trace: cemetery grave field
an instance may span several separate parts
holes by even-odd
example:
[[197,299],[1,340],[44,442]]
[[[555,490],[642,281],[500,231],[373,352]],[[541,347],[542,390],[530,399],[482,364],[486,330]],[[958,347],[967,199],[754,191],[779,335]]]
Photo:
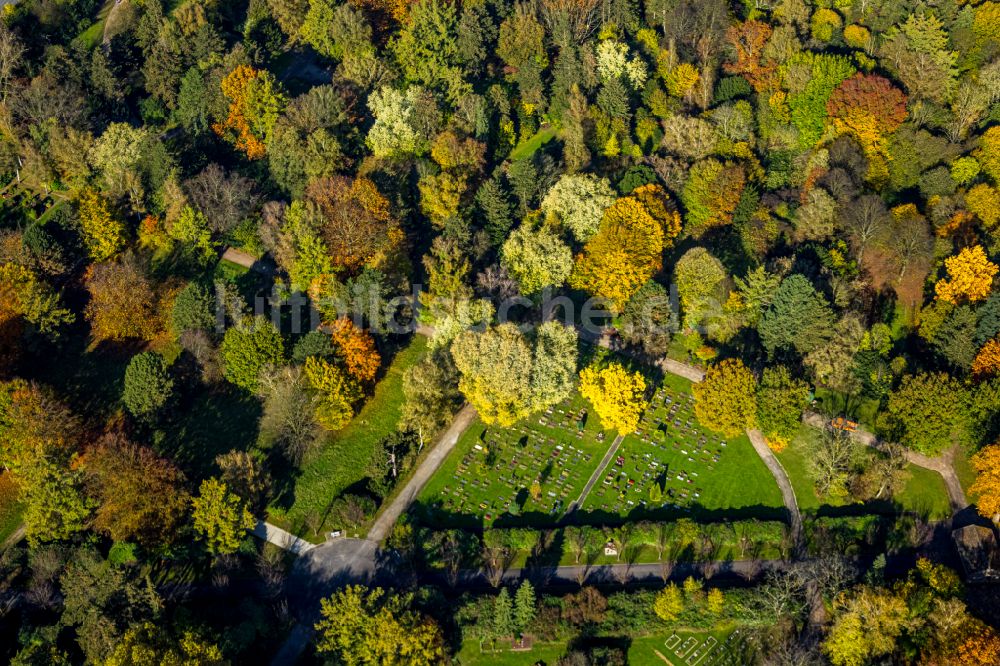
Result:
[[[713,520],[745,518],[784,519],[780,490],[745,435],[729,440],[700,426],[694,416],[690,382],[668,375],[652,394],[651,403],[635,433],[629,433],[577,512],[583,523],[608,523],[631,519],[663,519],[685,517]],[[476,423],[463,434],[455,449],[421,493],[417,514],[430,527],[503,527],[555,525],[579,494],[614,440],[615,432],[603,431],[589,403],[577,394],[555,407],[507,429]],[[650,492],[654,483],[662,490],[660,498]]]
[[[433,526],[459,527],[545,525],[558,522],[570,504],[576,500],[615,437],[613,432],[602,430],[596,415],[585,399],[577,394],[556,406],[509,428],[488,426],[479,421],[465,432],[448,458],[423,490],[419,498],[424,522]],[[532,498],[532,488],[536,483],[536,496]]]
[[732,517],[780,518],[783,504],[779,488],[745,435],[728,440],[700,425],[694,415],[694,399],[688,381],[669,375],[655,391],[636,431],[626,436],[614,457],[586,498],[581,510],[608,517],[653,518],[723,518],[728,510]]

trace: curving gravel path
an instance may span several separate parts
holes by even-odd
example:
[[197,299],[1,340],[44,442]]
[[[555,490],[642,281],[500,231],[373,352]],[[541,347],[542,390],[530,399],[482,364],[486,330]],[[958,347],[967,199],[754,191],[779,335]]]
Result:
[[747,434],[756,452],[768,468],[780,489],[785,506],[789,513],[791,523],[793,543],[798,547],[801,543],[802,533],[802,519],[795,494],[785,470],[766,442],[762,433],[755,429],[747,429]]
[[[955,471],[953,462],[958,450],[956,446],[941,456],[931,457],[904,448],[904,454],[907,461],[912,464],[936,472],[941,476],[945,483],[953,513],[957,513],[968,507],[970,503],[967,498]],[[863,445],[878,449],[884,445],[874,434],[867,431],[859,426],[855,431],[849,433],[852,438]],[[829,426],[829,418],[814,412],[806,412],[803,416],[803,423],[823,430]]]

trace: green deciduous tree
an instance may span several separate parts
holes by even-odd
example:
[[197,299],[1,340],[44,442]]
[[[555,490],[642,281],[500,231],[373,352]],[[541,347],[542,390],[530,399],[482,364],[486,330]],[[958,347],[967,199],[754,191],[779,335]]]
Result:
[[64,456],[42,453],[23,460],[20,470],[20,497],[24,507],[23,519],[25,526],[25,534],[30,544],[35,545],[43,542],[67,539],[86,529],[93,505],[83,492],[83,474],[81,470],[73,468]]
[[250,392],[257,391],[260,372],[268,367],[281,365],[285,358],[284,344],[280,334],[273,324],[264,317],[256,317],[252,319],[247,319],[226,331],[220,350],[226,380]]
[[615,202],[615,193],[607,179],[597,177],[591,174],[562,175],[548,192],[541,203],[542,210],[548,215],[554,215],[568,229],[579,242],[586,242],[598,231],[604,211]]
[[931,456],[938,455],[953,445],[969,441],[968,393],[960,383],[945,373],[923,373],[904,377],[898,388],[890,394],[886,410],[879,422],[889,437],[917,451]]
[[857,590],[852,594],[838,601],[834,622],[826,639],[822,645],[823,651],[835,666],[862,666],[872,660],[889,655],[895,650],[897,640],[907,628],[910,616],[904,599],[888,591],[871,588],[866,586]]
[[507,427],[532,413],[557,403],[570,394],[577,361],[575,333],[558,323],[550,322],[538,328],[533,344],[511,324],[502,324],[479,333],[467,331],[457,337],[450,348],[460,374],[459,388],[471,404],[476,407],[484,421]]
[[680,196],[686,212],[685,219],[689,233],[699,236],[708,229],[729,224],[733,222],[733,214],[740,200],[746,181],[745,169],[740,165],[724,164],[712,158],[697,163],[691,168]]
[[765,367],[758,390],[757,405],[757,424],[769,441],[777,438],[788,440],[796,433],[800,426],[802,413],[808,404],[809,396],[809,388],[806,382],[792,376],[787,367],[782,366]]
[[64,599],[60,623],[75,630],[77,642],[89,663],[104,663],[129,628],[147,621],[158,620],[163,604],[148,576],[140,575],[131,568],[115,566],[90,548],[80,548],[63,571],[59,580]]
[[178,637],[160,625],[149,622],[144,622],[128,629],[103,663],[107,666],[134,666],[159,664],[163,666],[174,663],[178,666],[192,666],[196,664],[207,666],[223,666],[229,663],[218,646],[198,635],[194,630],[184,630]]
[[529,296],[537,294],[547,287],[560,287],[572,271],[573,259],[571,250],[553,231],[545,226],[537,226],[526,220],[519,228],[512,233],[504,244],[501,251],[501,263],[511,277],[517,281],[522,294]]
[[721,262],[703,247],[696,247],[687,251],[675,264],[675,278],[684,316],[684,325],[689,328],[696,326],[722,313],[722,302],[725,297],[724,284],[727,274]]
[[910,15],[902,24],[891,29],[886,35],[880,49],[881,60],[888,68],[905,85],[908,92],[913,96],[942,104],[949,100],[954,90],[958,72],[957,67],[958,53],[949,49],[949,37],[940,18],[934,13],[920,11]]

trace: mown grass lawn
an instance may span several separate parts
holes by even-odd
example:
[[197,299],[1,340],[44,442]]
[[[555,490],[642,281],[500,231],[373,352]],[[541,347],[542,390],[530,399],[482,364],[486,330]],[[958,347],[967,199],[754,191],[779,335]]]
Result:
[[79,34],[78,38],[89,50],[94,48],[103,40],[105,23],[110,12],[117,0],[107,0],[99,11],[94,23],[84,31]]
[[808,426],[802,425],[787,447],[776,456],[784,468],[792,485],[801,512],[814,512],[823,505],[829,505],[830,501],[819,497],[816,492],[814,483],[810,475],[809,468],[810,448],[815,445],[822,434],[819,430]]
[[[633,638],[628,649],[627,662],[630,666],[661,666],[668,664],[679,666],[687,666],[687,661],[700,647],[703,651],[703,655],[696,663],[714,663],[711,658],[727,650],[726,641],[733,632],[732,626],[699,631],[681,629],[654,633],[647,636]],[[715,639],[715,644],[704,644],[707,639]],[[679,649],[685,657],[678,656]],[[685,649],[681,646],[690,646]],[[672,650],[668,645],[674,646]]]
[[[686,653],[688,657],[709,638],[715,638],[717,646],[700,661],[709,664],[708,657],[724,650],[727,639],[733,631],[732,626],[701,631],[680,629],[656,631],[648,635],[621,639],[627,646],[627,663],[631,666],[661,666],[666,665],[687,666],[685,660],[677,656],[675,651],[689,639],[694,639]],[[456,658],[457,663],[463,666],[495,665],[506,666],[532,666],[536,664],[553,665],[570,650],[567,642],[536,642],[530,650],[518,652],[507,650],[490,651],[481,649],[477,640],[471,638],[464,642]],[[675,633],[680,640],[678,646],[671,650],[667,647],[667,643]]]
[[[668,374],[655,394],[637,432],[626,436],[614,459],[601,474],[601,480],[591,491],[583,508],[600,516],[671,518],[685,517],[710,519],[754,517],[780,519],[783,502],[778,486],[744,434],[728,440],[700,425],[693,413],[694,404],[689,380]],[[659,504],[650,500],[650,489],[655,482],[665,492]]]
[[857,420],[863,426],[869,430],[873,430],[879,410],[879,402],[868,398],[863,398],[856,396],[848,396],[842,393],[823,387],[818,387],[815,392],[815,396],[819,411],[831,417],[844,416]]
[[[409,346],[398,352],[371,397],[347,427],[330,435],[320,448],[303,462],[293,488],[287,509],[275,504],[269,511],[269,519],[305,538],[314,538],[323,531],[331,503],[346,491],[362,486],[367,476],[366,469],[376,443],[396,430],[404,398],[402,388],[403,373],[416,363],[426,348],[426,338],[415,336]],[[314,526],[314,532],[306,524]]]
[[[968,493],[970,486],[975,482],[977,474],[970,460],[970,457],[963,451],[959,450],[953,462],[954,469],[961,485],[964,491]],[[974,501],[974,498],[969,497],[970,501]]]
[[949,500],[946,486],[941,476],[936,472],[912,465],[908,465],[906,470],[911,474],[902,492],[898,493],[895,499],[904,510],[935,520],[946,519],[951,513]]
[[550,126],[546,126],[538,130],[533,136],[514,147],[509,156],[510,161],[521,160],[530,157],[539,149],[553,139],[556,135],[556,129]]
[[[822,432],[818,429],[803,425],[785,450],[776,455],[788,474],[801,511],[805,513],[815,513],[825,508],[846,506],[852,502],[817,496],[809,467],[810,452],[822,436]],[[910,476],[901,492],[897,493],[894,502],[898,509],[927,516],[932,519],[946,518],[950,512],[946,486],[938,473],[908,464],[906,469]],[[872,512],[884,513],[893,510],[893,506],[885,503],[874,503],[869,506]],[[870,449],[864,449],[862,455],[876,455]]]

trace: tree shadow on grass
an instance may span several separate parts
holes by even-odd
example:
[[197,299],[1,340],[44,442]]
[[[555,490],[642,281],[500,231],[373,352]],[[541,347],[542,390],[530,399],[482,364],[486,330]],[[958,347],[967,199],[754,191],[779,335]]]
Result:
[[58,347],[46,345],[39,349],[31,364],[33,370],[26,375],[54,388],[62,399],[78,414],[93,417],[107,416],[114,412],[120,401],[124,383],[124,373],[133,355],[147,347],[145,341],[131,340],[119,342],[103,341],[90,348],[89,334],[64,335]]
[[169,456],[190,475],[197,479],[211,476],[217,472],[215,457],[233,450],[250,451],[257,443],[261,405],[255,397],[230,387],[221,387],[196,389],[179,406],[174,420],[166,425],[163,439],[157,447],[161,454]]

